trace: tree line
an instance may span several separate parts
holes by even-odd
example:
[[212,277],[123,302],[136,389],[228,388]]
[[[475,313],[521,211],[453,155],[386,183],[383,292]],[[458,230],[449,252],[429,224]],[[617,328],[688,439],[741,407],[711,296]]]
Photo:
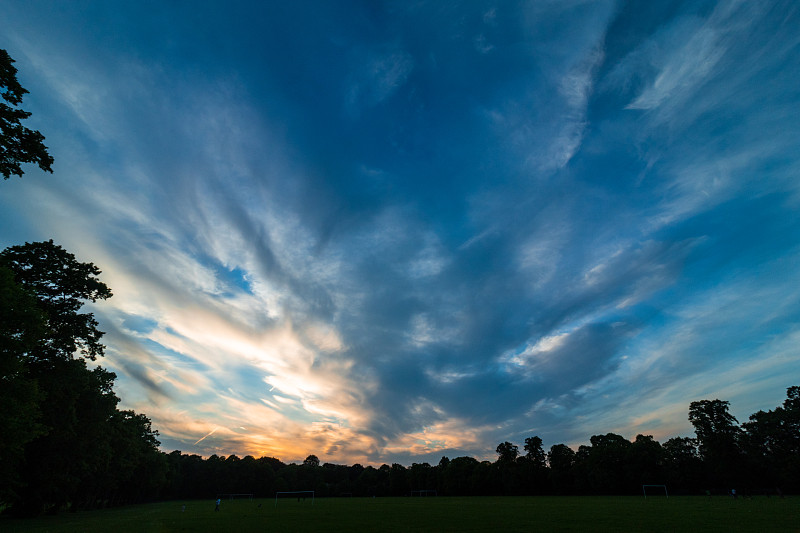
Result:
[[471,457],[441,458],[438,464],[420,463],[375,466],[324,464],[313,454],[300,464],[286,464],[276,458],[201,456],[159,450],[157,434],[146,415],[118,408],[119,399],[113,392],[114,374],[99,366],[90,369],[85,362],[103,355],[102,334],[92,313],[80,313],[84,302],[110,298],[111,290],[99,280],[100,269],[90,263],[83,263],[51,240],[9,247],[0,252],[0,428],[0,506],[20,516],[69,509],[91,508],[160,499],[209,498],[228,493],[249,493],[268,497],[279,491],[314,490],[318,496],[401,496],[424,490],[446,495],[638,494],[644,484],[666,484],[672,493],[726,492],[735,487],[742,493],[797,492],[800,487],[800,386],[789,387],[783,404],[770,411],[758,411],[741,424],[730,414],[728,401],[704,400],[690,403],[688,416],[697,436],[672,438],[661,444],[651,436],[637,435],[632,441],[618,434],[595,435],[575,450],[564,444],[555,444],[546,452],[538,435],[525,439],[522,451],[510,441],[498,444],[496,461],[480,461]]
[[379,466],[321,464],[316,455],[310,455],[301,463],[284,464],[279,459],[213,455],[207,458],[174,451],[168,454],[162,498],[208,498],[216,494],[249,493],[270,497],[279,491],[315,490],[317,497],[359,496],[407,496],[418,491],[432,491],[441,496],[641,494],[643,484],[666,485],[671,494],[727,494],[733,488],[740,494],[779,494],[800,492],[800,386],[789,387],[784,404],[770,411],[758,411],[742,425],[728,412],[729,403],[721,400],[702,400],[689,404],[689,418],[695,429],[696,437],[673,437],[661,444],[651,436],[637,435],[632,441],[613,433],[592,436],[588,443],[575,450],[564,444],[553,445],[546,452],[538,435],[525,439],[522,452],[511,442],[500,443],[496,448],[497,458],[493,461],[482,461],[466,456],[452,458],[442,457],[438,464],[414,463],[409,467],[397,464]]
[[[470,457],[443,458],[435,465],[421,463],[374,466],[323,464],[313,454],[300,464],[286,464],[275,458],[202,456],[159,451],[158,434],[147,415],[117,408],[120,401],[112,389],[116,375],[100,366],[89,367],[86,362],[104,356],[103,333],[93,315],[81,311],[85,303],[111,298],[111,290],[99,279],[100,271],[94,264],[79,262],[74,255],[50,240],[11,246],[0,252],[0,510],[21,516],[173,498],[210,498],[223,493],[250,493],[268,497],[278,491],[313,490],[320,496],[398,496],[425,489],[443,495],[624,494],[638,492],[643,484],[667,484],[672,492],[726,491],[734,487],[742,491],[798,491],[800,487],[800,387],[789,387],[784,404],[769,411],[759,411],[741,425],[729,412],[727,401],[707,400],[690,403],[689,418],[695,429],[696,438],[676,437],[661,444],[649,436],[639,435],[632,441],[613,433],[593,436],[576,450],[558,443],[545,452],[539,436],[525,438],[522,454],[512,442],[498,444],[496,461],[479,461]],[[29,114],[17,108],[26,92],[16,80],[16,70],[4,49],[0,54],[0,149],[0,170],[5,178],[23,174],[20,163],[35,163],[48,172],[52,163],[41,134],[20,125]]]

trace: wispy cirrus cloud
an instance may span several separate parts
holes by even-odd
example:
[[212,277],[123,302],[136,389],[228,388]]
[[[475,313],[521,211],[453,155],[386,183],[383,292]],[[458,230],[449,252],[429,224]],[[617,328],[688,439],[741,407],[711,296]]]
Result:
[[356,115],[364,108],[369,108],[379,104],[388,98],[404,84],[414,68],[414,61],[412,56],[398,47],[388,45],[383,52],[376,54],[371,51],[366,51],[362,54],[356,54],[353,60],[354,67],[352,75],[352,80],[346,90],[345,106],[349,114]]
[[798,248],[796,157],[797,13],[790,6],[743,3],[677,7],[578,1],[526,4],[375,6],[370,10],[320,8],[312,21],[303,10],[263,5],[219,11],[202,5],[191,28],[168,6],[170,33],[160,42],[141,41],[138,31],[158,33],[160,15],[141,17],[135,6],[124,7],[125,27],[90,3],[84,11],[62,5],[57,15],[26,4],[9,8],[10,46],[57,164],[58,174],[3,184],[2,243],[54,238],[86,261],[98,263],[115,297],[93,306],[109,345],[104,365],[116,372],[123,405],[149,414],[166,448],[198,453],[271,455],[292,461],[314,452],[325,460],[366,463],[428,461],[458,454],[490,459],[496,443],[539,434],[547,443],[583,443],[595,432],[652,433],[666,438],[690,431],[684,411],[693,398],[726,394],[752,409],[774,407],[797,364],[792,351],[798,311],[791,268]]

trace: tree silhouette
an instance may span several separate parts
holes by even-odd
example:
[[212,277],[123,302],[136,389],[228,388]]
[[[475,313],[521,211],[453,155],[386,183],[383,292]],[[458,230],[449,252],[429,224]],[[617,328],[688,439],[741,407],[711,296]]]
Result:
[[38,421],[41,415],[38,405],[42,397],[36,381],[30,377],[24,364],[24,358],[40,341],[45,329],[43,316],[37,305],[36,299],[14,281],[14,272],[0,264],[0,385],[0,436],[0,489],[0,501],[11,497],[11,487],[20,482],[18,471],[24,456],[24,446],[44,431]]
[[496,449],[496,453],[498,454],[498,462],[514,462],[517,458],[519,454],[518,447],[515,445],[507,441],[499,444]]
[[[159,485],[166,463],[157,449],[158,441],[147,417],[128,411],[117,411],[119,399],[112,390],[116,375],[100,367],[88,369],[86,360],[103,354],[102,334],[92,314],[79,312],[84,302],[111,297],[111,291],[98,279],[99,269],[91,263],[83,263],[52,241],[9,247],[0,253],[1,309],[14,315],[0,327],[3,368],[1,399],[8,390],[16,391],[15,396],[5,405],[3,412],[16,405],[20,412],[0,418],[0,424],[33,428],[7,440],[0,449],[4,452],[0,496],[18,514],[33,515],[66,507],[92,507],[101,502],[123,503],[139,499]],[[12,465],[13,472],[6,472],[7,465]],[[7,390],[5,380],[14,386]],[[6,461],[6,450],[13,460]]]
[[319,458],[315,455],[312,454],[307,457],[303,462],[304,467],[305,466],[312,467],[316,467],[320,466],[320,462]]
[[728,412],[729,402],[717,399],[691,402],[689,410],[689,420],[695,428],[700,456],[703,460],[708,477],[708,482],[714,485],[730,486],[740,478],[742,465],[739,444],[739,440],[742,432],[735,417]]
[[572,471],[575,461],[576,452],[564,444],[556,444],[551,447],[547,455],[551,484],[554,490],[558,493],[567,493],[573,491],[573,476]]
[[781,406],[769,411],[758,411],[749,417],[749,421],[742,424],[745,434],[743,440],[746,453],[751,462],[751,467],[762,477],[766,477],[771,485],[783,486],[795,491],[800,485],[800,387],[795,386],[787,388],[787,398]]
[[542,447],[542,439],[537,436],[529,437],[525,439],[524,449],[526,453],[525,457],[537,467],[545,468],[546,464],[546,455]]
[[4,102],[0,102],[0,172],[6,180],[12,175],[23,176],[22,163],[36,163],[43,171],[52,172],[53,159],[47,151],[47,147],[43,144],[44,136],[38,131],[28,129],[20,123],[32,114],[16,107],[21,104],[24,93],[29,93],[19,83],[16,76],[17,70],[13,65],[14,61],[4,49],[0,49],[0,96]]
[[103,332],[98,329],[98,324],[92,313],[78,313],[86,301],[111,298],[111,290],[97,278],[101,272],[94,264],[78,262],[74,256],[51,240],[9,247],[0,252],[0,263],[14,272],[16,282],[36,298],[44,316],[46,332],[36,350],[29,351],[29,356],[38,359],[71,359],[77,351],[92,361],[103,354],[104,347],[100,342]]
[[664,451],[660,443],[651,436],[638,434],[628,450],[625,467],[628,478],[629,488],[634,489],[643,484],[663,484],[665,476],[663,467],[664,463]]
[[663,446],[664,458],[666,470],[666,483],[673,487],[683,487],[687,489],[697,490],[702,488],[702,461],[699,456],[696,439],[685,437],[673,437],[666,441]]

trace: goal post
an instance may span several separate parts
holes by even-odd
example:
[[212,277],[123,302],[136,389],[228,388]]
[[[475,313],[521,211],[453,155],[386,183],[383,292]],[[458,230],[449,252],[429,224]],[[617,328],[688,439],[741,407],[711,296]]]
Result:
[[651,495],[656,494],[661,495],[662,491],[666,498],[668,498],[668,493],[666,485],[650,484],[642,485],[643,494],[646,500],[648,493],[648,488]]
[[315,496],[315,491],[311,490],[305,491],[280,491],[276,492],[275,497],[275,507],[277,507],[277,502],[280,497],[297,497],[297,501],[304,500],[310,496],[312,505],[314,504]]
[[414,497],[420,497],[437,496],[437,491],[433,489],[423,489],[421,490],[412,490],[411,492],[411,496]]

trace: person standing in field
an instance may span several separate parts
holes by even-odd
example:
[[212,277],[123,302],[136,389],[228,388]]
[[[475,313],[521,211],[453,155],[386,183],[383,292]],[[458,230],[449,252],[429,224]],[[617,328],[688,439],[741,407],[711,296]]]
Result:
[[219,498],[218,497],[215,503],[215,512],[219,511],[220,509],[221,499]]

